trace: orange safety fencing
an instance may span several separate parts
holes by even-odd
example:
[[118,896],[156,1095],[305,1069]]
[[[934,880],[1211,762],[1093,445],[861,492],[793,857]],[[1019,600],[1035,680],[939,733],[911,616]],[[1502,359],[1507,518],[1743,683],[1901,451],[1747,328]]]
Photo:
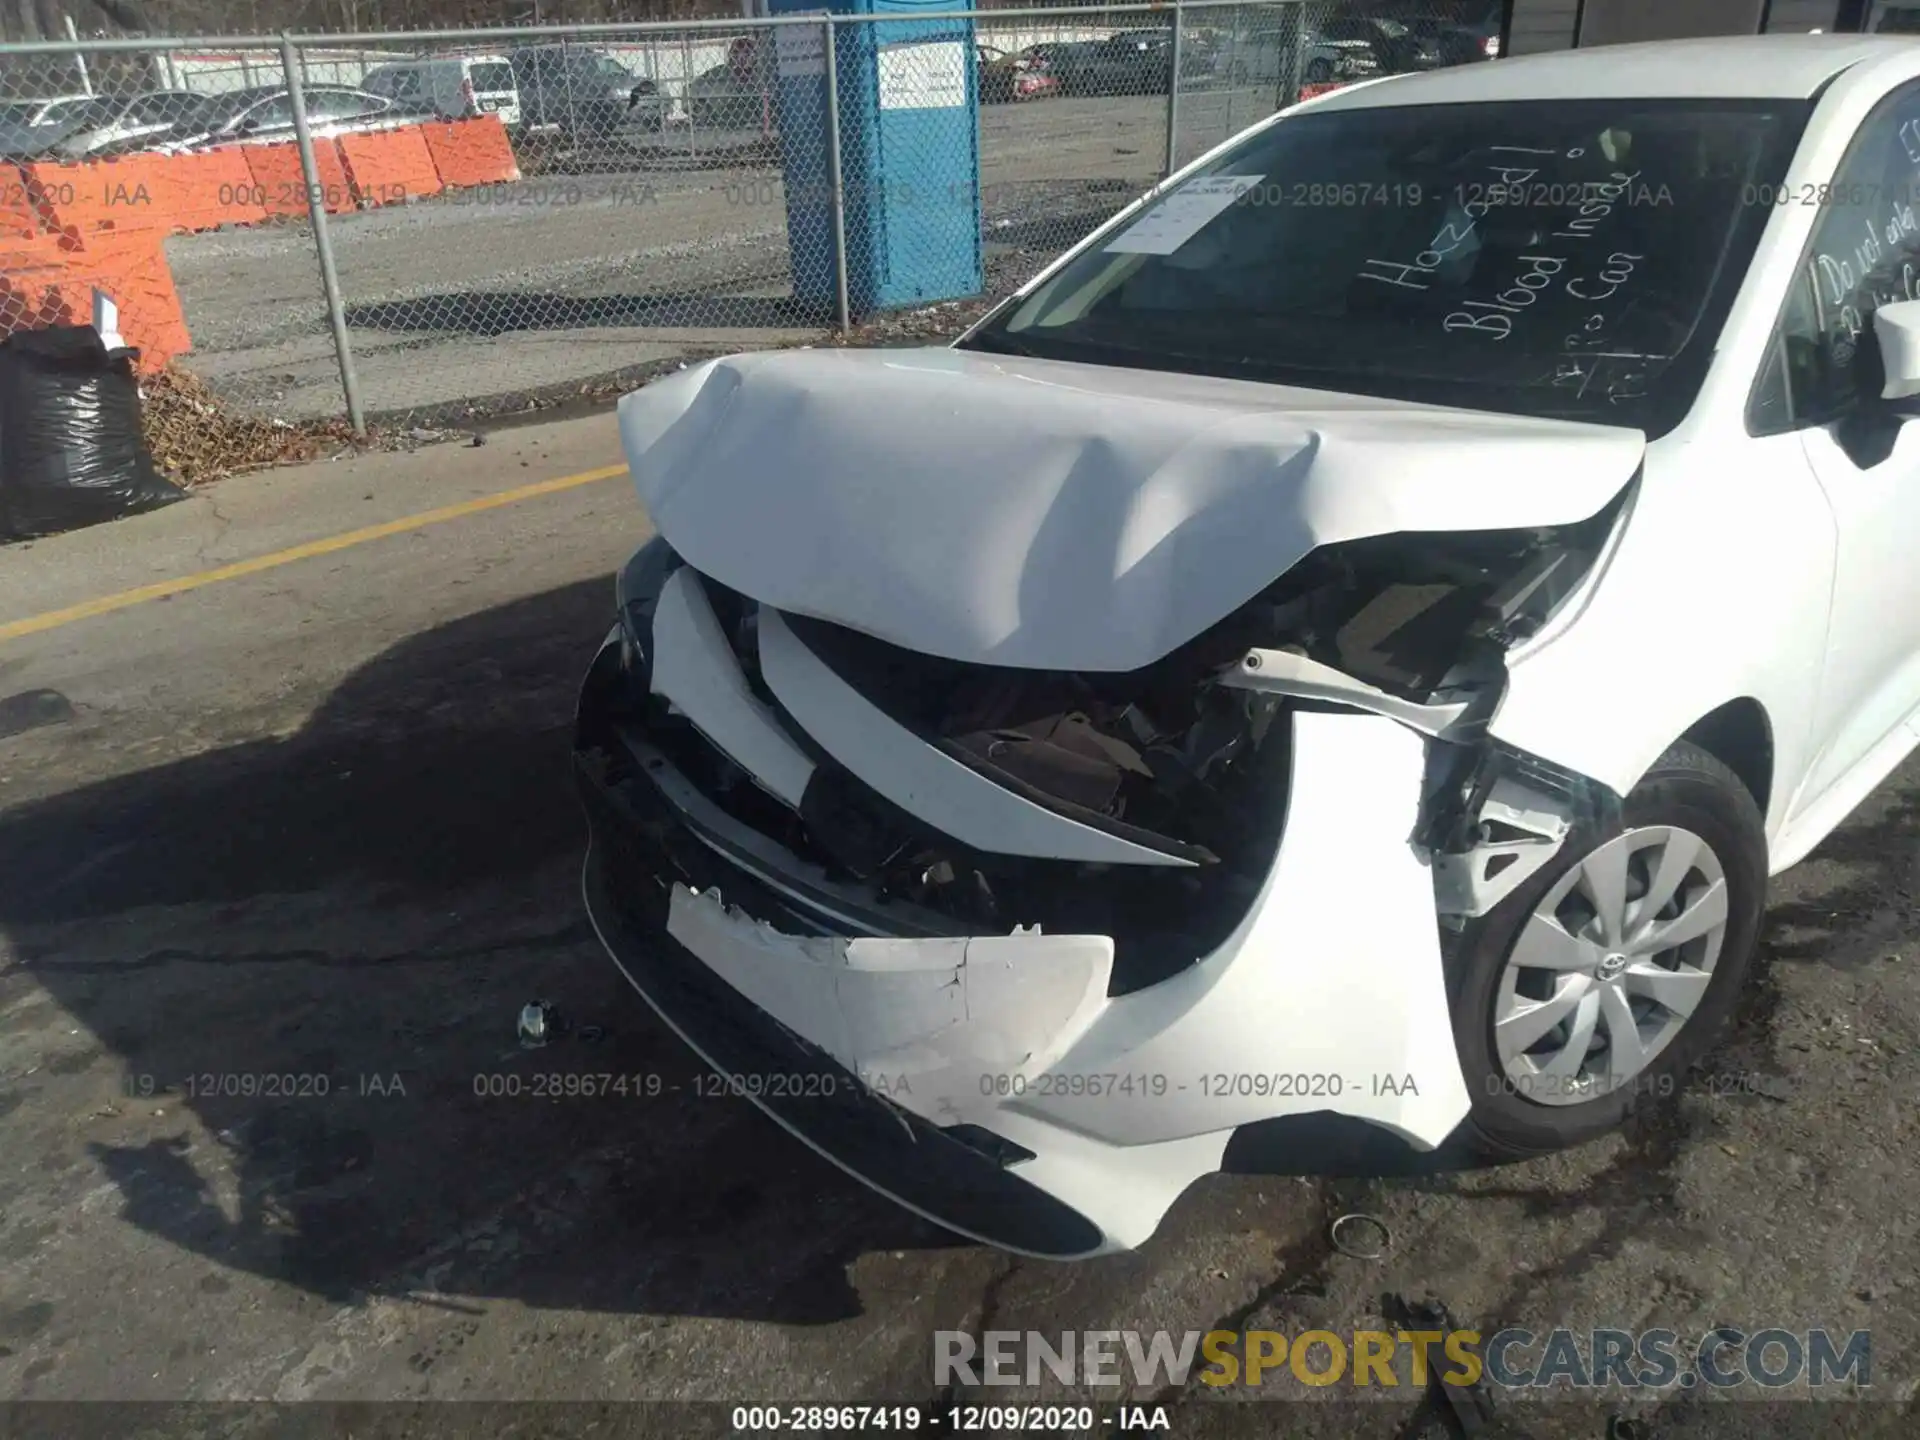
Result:
[[28,192],[45,229],[88,231],[148,227],[165,223],[165,211],[159,201],[169,193],[158,172],[164,157],[135,155],[92,162],[32,162],[22,165]]
[[433,122],[420,127],[442,186],[449,188],[477,186],[521,179],[512,145],[499,118],[491,115],[480,118]]
[[172,213],[168,218],[168,228],[177,232],[199,232],[227,225],[259,223],[267,218],[267,211],[257,197],[248,152],[252,147],[229,145],[202,151],[161,157],[172,177]]
[[[306,185],[294,142],[229,146],[180,154],[140,154],[77,162],[40,162],[0,166],[0,236],[31,237],[43,229],[80,231],[156,227],[175,232],[191,232],[307,213]],[[316,140],[313,149],[327,211],[336,213],[430,196],[448,188],[493,184],[520,179],[512,145],[497,115],[450,121],[432,121],[379,132]]]
[[159,228],[131,228],[78,235],[74,232],[0,241],[0,335],[57,324],[89,324],[93,317],[93,292],[97,289],[108,295],[118,307],[120,335],[139,352],[139,370],[152,374],[192,345],[163,250],[164,234]]
[[[140,370],[152,374],[192,344],[165,254],[165,236],[307,213],[306,186],[295,144],[227,145],[185,154],[140,154],[83,162],[0,164],[0,335],[57,323],[90,324],[95,288],[116,302],[121,336],[140,352]],[[497,116],[483,116],[313,142],[326,210],[335,213],[429,196],[444,190],[520,179],[512,146]]]
[[337,142],[345,163],[355,199],[363,208],[398,203],[438,193],[443,187],[419,125],[389,131],[343,136]]
[[28,188],[24,172],[18,164],[0,165],[0,238],[32,238],[40,233],[39,215]]
[[[290,142],[245,147],[254,185],[252,198],[260,204],[268,216],[308,215],[307,189],[297,144]],[[333,141],[316,141],[313,150],[325,210],[331,214],[355,209],[355,201],[345,166]]]

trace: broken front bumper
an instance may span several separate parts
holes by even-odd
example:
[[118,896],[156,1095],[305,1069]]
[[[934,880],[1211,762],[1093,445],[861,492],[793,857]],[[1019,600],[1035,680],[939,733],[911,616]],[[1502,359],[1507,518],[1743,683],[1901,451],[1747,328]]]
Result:
[[1439,1146],[1466,1115],[1469,1100],[1452,1041],[1428,863],[1411,843],[1425,771],[1424,738],[1392,720],[1368,714],[1303,712],[1292,715],[1294,762],[1283,843],[1257,899],[1224,944],[1172,977],[1128,994],[1109,994],[1115,943],[1106,935],[954,934],[952,921],[837,882],[721,808],[656,744],[623,693],[629,685],[616,628],[583,688],[575,764],[593,833],[584,886],[589,912],[617,966],[682,1039],[778,1122],[868,1184],[942,1225],[1003,1248],[1053,1257],[1086,1256],[1138,1246],[1192,1180],[1222,1167],[1230,1141],[1284,1118],[1331,1114],[1366,1122],[1421,1150]]

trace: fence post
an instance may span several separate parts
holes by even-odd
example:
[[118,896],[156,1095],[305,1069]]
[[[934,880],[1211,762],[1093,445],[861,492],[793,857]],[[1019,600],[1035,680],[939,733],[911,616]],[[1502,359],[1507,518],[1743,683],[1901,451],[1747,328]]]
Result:
[[322,179],[319,173],[305,107],[302,73],[304,57],[297,57],[291,32],[282,32],[281,60],[293,113],[296,140],[307,196],[309,213],[331,331],[334,341],[348,417],[354,436],[365,436],[365,424],[327,223],[326,196]]
[[1163,179],[1171,175],[1177,167],[1178,102],[1181,72],[1182,48],[1182,12],[1179,0],[1174,0],[1171,27],[1170,69],[1166,124],[1166,157]]
[[831,199],[835,254],[837,317],[838,328],[844,334],[851,329],[844,187],[843,180],[836,32],[834,16],[829,12],[824,18],[825,68],[827,105],[828,151],[828,176]]
[[94,92],[84,52],[79,49],[79,39],[75,23],[70,14],[63,17],[67,37],[74,46],[73,57],[76,64],[83,92],[91,97]]
[[1307,17],[1306,0],[1296,0],[1292,6],[1293,28],[1285,79],[1286,91],[1280,97],[1276,109],[1284,109],[1298,103],[1304,76],[1304,55],[1307,39]]

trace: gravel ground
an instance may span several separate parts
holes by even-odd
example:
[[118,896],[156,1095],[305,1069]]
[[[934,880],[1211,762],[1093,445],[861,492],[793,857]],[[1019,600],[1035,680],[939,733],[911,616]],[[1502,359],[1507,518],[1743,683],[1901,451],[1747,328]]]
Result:
[[[655,145],[596,157],[590,174],[557,174],[334,219],[329,227],[365,410],[374,417],[454,419],[518,408],[690,356],[823,339],[831,317],[794,306],[781,171],[764,163],[718,168],[668,168]],[[1004,295],[1158,177],[1166,154],[1166,101],[1142,96],[987,106],[982,117],[982,208],[988,295]],[[169,256],[195,342],[187,365],[229,402],[293,421],[341,413],[340,382],[308,227],[302,222],[170,239]],[[1261,96],[1242,91],[1182,97],[1182,159],[1258,117]],[[898,177],[909,184],[947,186],[928,159]]]

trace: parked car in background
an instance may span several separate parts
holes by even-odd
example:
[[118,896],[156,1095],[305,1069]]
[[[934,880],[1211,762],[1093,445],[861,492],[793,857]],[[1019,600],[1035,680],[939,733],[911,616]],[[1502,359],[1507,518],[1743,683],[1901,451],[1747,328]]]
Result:
[[88,94],[80,94],[45,98],[13,101],[0,104],[0,124],[38,127],[57,123],[99,97]]
[[1341,14],[1309,27],[1303,37],[1303,61],[1301,77],[1305,83],[1322,84],[1337,80],[1353,80],[1392,72],[1388,62],[1392,47],[1385,32],[1370,18],[1352,14]]
[[772,93],[773,79],[772,48],[758,36],[741,36],[731,43],[727,59],[696,76],[687,86],[683,104],[689,124],[700,129],[758,129],[773,119]]
[[517,48],[508,54],[517,89],[523,127],[556,129],[566,140],[607,139],[630,125],[653,132],[663,128],[665,107],[655,83],[635,75],[606,51],[575,45],[555,44]]
[[1294,80],[1310,84],[1357,80],[1388,72],[1384,57],[1392,50],[1385,37],[1370,20],[1351,13],[1339,13],[1300,29],[1295,11],[1290,7],[1269,14],[1266,10],[1251,11],[1251,21],[1233,29],[1217,42],[1221,65],[1234,84],[1283,85]]
[[0,159],[11,161],[26,161],[40,159],[48,156],[59,139],[59,131],[52,127],[37,127],[0,115]]
[[1501,54],[1504,7],[1500,0],[1432,0],[1434,11],[1434,38],[1445,64],[1450,65],[1497,59]]
[[1168,29],[1122,31],[1095,44],[1090,59],[1087,76],[1089,93],[1108,95],[1136,95],[1164,93],[1168,89],[1172,70],[1173,43]]
[[996,46],[981,43],[976,46],[976,91],[981,104],[1005,103],[1014,100],[1014,80],[1016,72],[1016,59],[1012,54]]
[[1061,82],[1027,50],[1015,55],[994,46],[982,43],[977,46],[977,92],[981,103],[1006,103],[1037,98],[1061,92]]
[[[295,138],[292,98],[285,86],[263,86],[205,96],[196,111],[159,136],[153,148],[175,150],[234,143],[271,143]],[[309,129],[314,136],[322,138],[392,127],[422,113],[419,109],[358,89],[329,86],[304,86],[303,97]]]
[[185,117],[197,113],[205,96],[190,91],[164,90],[129,96],[103,96],[86,105],[69,109],[58,123],[37,128],[58,133],[50,152],[62,159],[79,159],[139,149],[170,130]]
[[1383,64],[1390,73],[1403,73],[1498,58],[1503,7],[1498,0],[1373,0],[1353,8],[1354,15],[1372,22],[1384,33]]
[[509,128],[519,126],[522,117],[515,72],[505,54],[434,57],[382,65],[369,72],[362,85],[366,91],[400,102],[415,102],[439,116],[455,118],[494,114]]
[[1095,54],[1101,42],[1087,41],[1069,42],[1043,42],[1029,47],[1020,53],[1029,61],[1030,68],[1054,77],[1058,81],[1060,93],[1077,96],[1094,93],[1093,76]]

